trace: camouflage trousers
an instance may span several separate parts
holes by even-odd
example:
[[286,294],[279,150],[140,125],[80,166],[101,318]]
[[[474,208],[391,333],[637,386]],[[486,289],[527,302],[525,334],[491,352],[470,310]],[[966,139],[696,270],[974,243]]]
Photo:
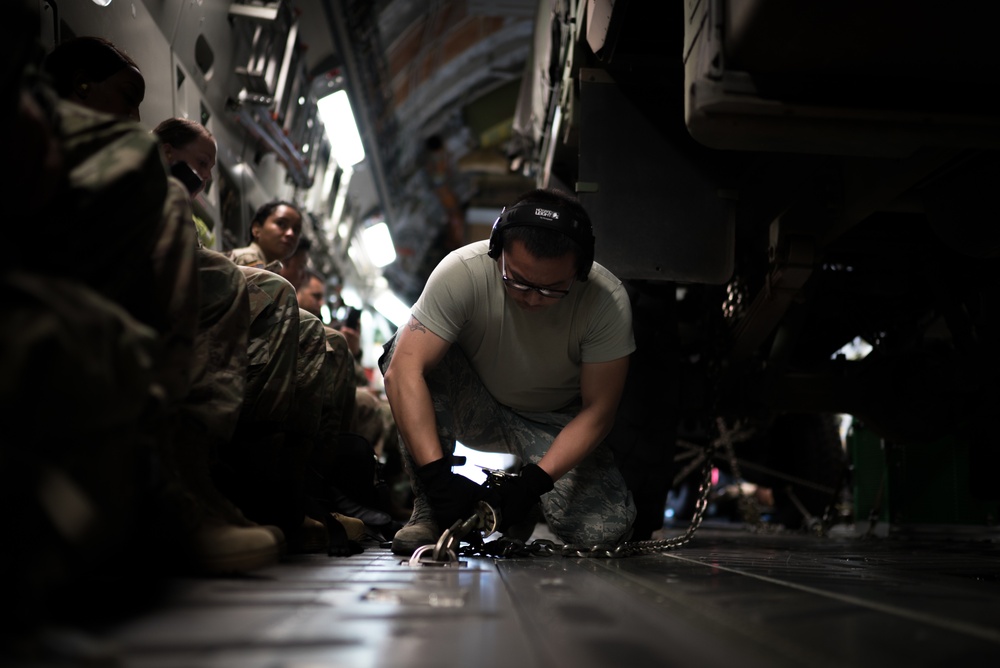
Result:
[[[518,411],[497,402],[485,387],[459,348],[453,345],[438,366],[426,376],[432,398],[441,446],[446,456],[453,453],[456,440],[473,450],[514,454],[523,464],[540,462],[558,434],[580,411],[579,405],[552,412],[530,412]],[[554,489],[541,497],[542,511],[550,529],[564,542],[577,545],[614,545],[628,538],[636,515],[636,508],[629,490],[615,463],[612,451],[606,443],[601,443],[579,464],[556,482]],[[385,346],[379,365],[384,374],[394,350],[394,336]],[[413,462],[400,437],[404,460],[409,471],[413,471]],[[422,494],[417,479],[411,474],[416,494]]]
[[260,523],[276,524],[284,529],[293,529],[301,524],[304,505],[306,463],[319,435],[323,418],[331,409],[334,381],[331,361],[322,322],[318,318],[299,308],[295,291],[288,281],[272,271],[245,266],[237,266],[245,279],[250,301],[250,321],[246,391],[235,438],[223,454],[217,478],[224,489],[250,518]]
[[299,309],[294,290],[288,282],[273,272],[239,265],[247,284],[250,302],[250,324],[248,350],[247,390],[241,421],[252,422],[260,428],[270,428],[278,432],[285,428],[295,399],[299,337]]
[[351,431],[361,436],[371,444],[377,457],[382,458],[385,444],[390,438],[390,433],[395,427],[390,408],[384,397],[377,396],[372,391],[365,387],[357,387],[355,391],[356,395],[354,417],[352,424]]
[[328,387],[330,370],[324,359],[328,351],[323,323],[317,317],[298,307],[295,290],[284,278],[270,271],[246,266],[239,266],[245,277],[250,295],[250,326],[247,418],[259,423],[281,425],[302,433],[313,433],[318,428],[325,391]]
[[197,254],[198,274],[200,294],[198,333],[195,338],[192,387],[189,394],[182,403],[180,424],[188,433],[184,440],[192,440],[198,433],[208,438],[214,449],[231,440],[234,434],[246,391],[248,327],[250,308],[246,282],[228,259],[212,250],[198,249]]
[[334,328],[324,325],[324,332],[327,344],[327,353],[332,370],[334,390],[328,415],[324,422],[325,435],[323,440],[332,442],[335,438],[336,434],[353,430],[352,426],[356,400],[355,399],[354,362],[347,342],[343,334]]
[[228,259],[214,251],[198,248],[196,252],[198,306],[195,312],[198,322],[190,364],[183,368],[191,377],[190,391],[178,400],[166,422],[158,432],[161,437],[158,458],[163,477],[163,534],[182,538],[208,518],[237,523],[243,522],[228,500],[222,497],[211,478],[211,470],[235,435],[246,387],[247,351],[247,329],[249,321],[249,303],[246,283],[240,273]]
[[325,333],[323,322],[316,316],[303,309],[299,309],[299,334],[296,369],[295,401],[290,412],[289,421],[290,427],[303,434],[314,435],[319,431],[323,416],[333,410],[335,391],[335,380],[333,363]]

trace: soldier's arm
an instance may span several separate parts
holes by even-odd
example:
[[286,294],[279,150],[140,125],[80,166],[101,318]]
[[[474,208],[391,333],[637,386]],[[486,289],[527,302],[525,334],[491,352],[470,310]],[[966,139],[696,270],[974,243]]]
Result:
[[601,363],[583,364],[581,372],[581,394],[583,407],[579,414],[570,421],[554,440],[548,451],[538,464],[555,481],[578,464],[605,438],[612,428],[627,376],[629,357]]
[[439,363],[449,348],[449,343],[429,330],[412,315],[407,324],[398,331],[394,354],[384,376],[385,391],[400,435],[418,467],[444,457],[438,440],[436,422],[431,395],[424,376]]

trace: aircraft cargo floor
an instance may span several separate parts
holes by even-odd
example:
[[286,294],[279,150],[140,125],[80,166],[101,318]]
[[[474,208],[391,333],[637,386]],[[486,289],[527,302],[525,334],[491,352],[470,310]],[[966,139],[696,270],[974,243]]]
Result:
[[1000,549],[996,533],[945,533],[863,538],[848,531],[826,537],[786,533],[757,533],[735,526],[705,524],[688,544],[677,550],[617,559],[539,556],[510,559],[467,558],[465,567],[413,566],[375,543],[352,557],[292,556],[276,566],[238,578],[175,579],[152,607],[110,627],[84,634],[62,628],[52,642],[81,664],[151,668],[483,667],[740,666],[878,666],[997,665],[1000,655]]

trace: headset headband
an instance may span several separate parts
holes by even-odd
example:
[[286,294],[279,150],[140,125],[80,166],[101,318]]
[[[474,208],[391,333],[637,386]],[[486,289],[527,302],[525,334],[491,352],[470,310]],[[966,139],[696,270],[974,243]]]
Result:
[[526,200],[508,209],[504,208],[494,224],[490,237],[488,255],[494,259],[499,257],[502,250],[502,232],[507,228],[524,226],[539,227],[552,230],[568,236],[578,244],[581,254],[578,271],[578,280],[586,281],[593,261],[595,239],[590,225],[586,220],[581,220],[572,212],[565,207],[554,203],[540,203]]

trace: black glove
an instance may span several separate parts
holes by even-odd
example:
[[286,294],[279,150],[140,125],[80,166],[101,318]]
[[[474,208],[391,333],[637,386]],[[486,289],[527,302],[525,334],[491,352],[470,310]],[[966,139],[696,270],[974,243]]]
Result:
[[554,485],[552,478],[542,469],[535,464],[523,466],[518,477],[505,477],[499,489],[500,499],[500,523],[497,530],[504,532],[525,519],[529,513],[539,501],[541,495],[553,489]]
[[467,477],[451,472],[449,458],[445,457],[420,467],[416,472],[423,486],[434,515],[435,520],[442,531],[449,528],[458,520],[466,520],[475,512],[477,501],[486,498],[487,490]]

